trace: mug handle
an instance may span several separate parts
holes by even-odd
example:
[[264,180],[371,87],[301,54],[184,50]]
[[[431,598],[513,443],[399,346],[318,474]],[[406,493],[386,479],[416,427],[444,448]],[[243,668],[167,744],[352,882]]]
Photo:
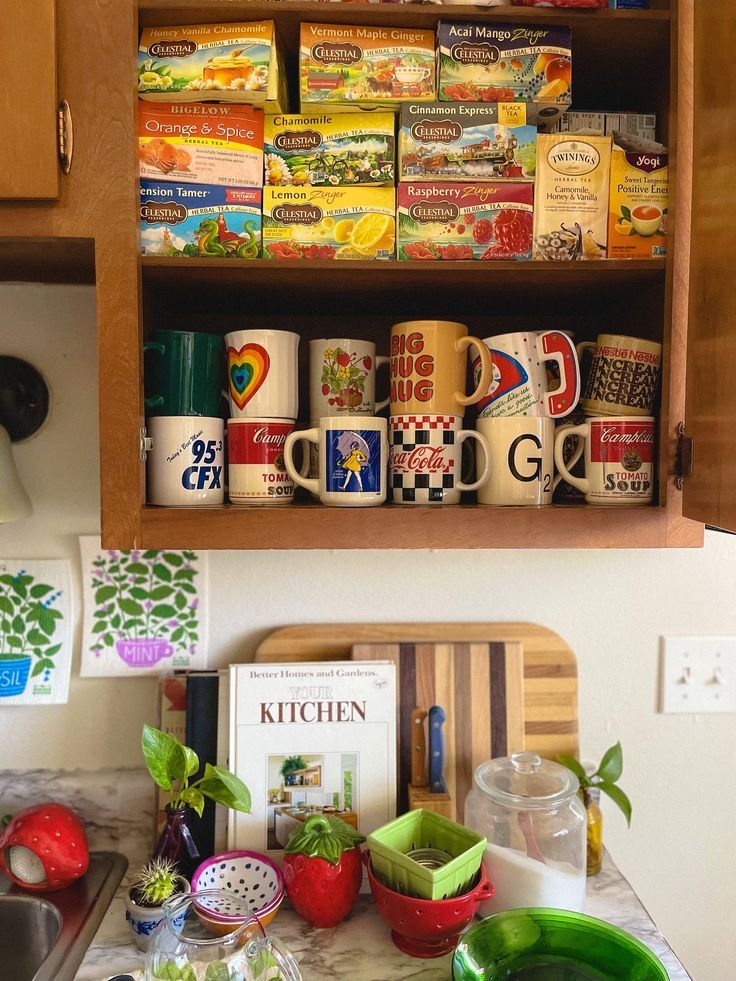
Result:
[[583,357],[586,352],[591,352],[591,357],[594,357],[597,346],[597,341],[583,341],[576,344],[576,349],[582,378]]
[[[554,446],[554,460],[562,479],[585,494],[590,491],[590,484],[588,478],[580,478],[571,474],[563,458],[564,443],[567,436],[574,435],[584,438],[589,438],[589,423],[585,422],[575,426],[571,425],[561,426],[556,432]],[[579,458],[579,454],[576,460],[570,462],[571,467]],[[580,439],[581,446],[584,440]]]
[[[568,470],[572,470],[577,464],[584,452],[584,441],[576,436],[576,446],[571,458],[567,463]],[[559,473],[553,478],[553,493],[563,479]],[[574,425],[570,424],[566,424],[556,431],[558,432],[564,428],[567,436]]]
[[164,400],[163,396],[158,395],[156,396],[147,397],[143,400],[147,408],[152,408],[164,404]]
[[[461,491],[473,491],[479,488],[488,478],[490,471],[490,450],[487,441],[483,435],[477,431],[471,430],[461,430],[457,435],[457,442],[459,447],[468,439],[474,439],[482,449],[484,458],[484,464],[482,472],[475,482],[471,483],[466,483],[461,480],[456,483],[456,488]],[[476,470],[478,469],[476,456]]]
[[[390,401],[389,396],[386,399],[375,404],[374,414],[376,415],[388,406]],[[390,364],[390,357],[380,356],[376,358],[376,373],[381,366]]]
[[314,495],[319,496],[319,479],[304,477],[296,467],[293,460],[293,447],[299,441],[307,441],[318,444],[319,436],[319,428],[290,433],[287,437],[284,448],[284,461],[287,472],[293,481],[298,485],[306,489]]
[[481,340],[470,335],[466,335],[458,339],[455,348],[458,353],[466,352],[469,347],[476,348],[480,362],[480,372],[477,387],[471,395],[467,396],[460,392],[454,392],[454,399],[459,404],[465,406],[477,403],[489,390],[492,379],[492,365],[490,352],[486,344]]
[[560,387],[552,392],[546,392],[544,396],[545,414],[551,418],[562,418],[574,410],[580,397],[580,370],[575,346],[567,335],[559,331],[552,330],[541,332],[537,338],[537,351],[540,361],[553,361],[557,363],[560,375]]
[[[144,341],[143,346],[144,355],[148,351],[159,354],[164,354],[166,349],[164,344],[154,341]],[[144,403],[147,408],[152,408],[164,404],[164,400],[163,396],[158,395],[144,398]]]

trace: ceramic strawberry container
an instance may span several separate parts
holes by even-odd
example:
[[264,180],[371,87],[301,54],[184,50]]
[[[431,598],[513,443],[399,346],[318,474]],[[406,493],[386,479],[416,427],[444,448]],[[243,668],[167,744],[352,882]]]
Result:
[[63,804],[45,802],[26,808],[14,816],[0,837],[0,865],[14,884],[33,891],[48,892],[63,889],[86,873],[89,862],[89,851],[84,827],[75,813]]

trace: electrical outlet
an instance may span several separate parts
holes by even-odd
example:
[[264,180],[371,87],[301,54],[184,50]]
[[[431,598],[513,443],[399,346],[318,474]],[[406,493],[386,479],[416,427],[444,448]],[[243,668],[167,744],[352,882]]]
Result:
[[660,681],[660,713],[705,713],[736,712],[736,637],[686,637],[662,637]]

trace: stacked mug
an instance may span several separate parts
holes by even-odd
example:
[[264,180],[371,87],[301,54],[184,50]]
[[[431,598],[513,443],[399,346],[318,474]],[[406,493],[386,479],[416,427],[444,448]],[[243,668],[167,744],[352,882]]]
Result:
[[[381,505],[386,499],[386,473],[388,453],[386,420],[375,415],[388,404],[388,399],[375,404],[376,369],[389,361],[384,357],[376,357],[375,343],[347,338],[326,338],[310,341],[309,364],[311,429],[289,435],[285,449],[285,464],[290,477],[325,505],[355,507]],[[298,468],[293,460],[296,443],[305,444],[302,467]]]
[[148,434],[152,442],[147,465],[148,500],[151,504],[170,506],[219,506],[224,502],[223,457],[224,427],[221,408],[224,351],[222,338],[202,332],[155,330],[150,341],[144,342],[145,374],[145,402]]
[[292,503],[294,499],[294,484],[285,466],[284,455],[287,438],[294,432],[298,408],[298,355],[299,335],[292,332],[264,328],[234,331],[225,335],[227,388],[230,418],[227,423],[228,461],[228,494],[233,505],[271,505]]

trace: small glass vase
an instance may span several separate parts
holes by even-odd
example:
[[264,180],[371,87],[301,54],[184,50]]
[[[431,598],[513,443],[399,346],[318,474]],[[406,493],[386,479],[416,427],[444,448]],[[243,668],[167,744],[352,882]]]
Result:
[[597,875],[601,871],[603,851],[603,816],[598,804],[600,797],[600,791],[589,790],[584,795],[585,800],[587,831],[587,854],[586,871],[588,877]]
[[188,825],[188,820],[192,810],[188,807],[172,809],[168,804],[165,809],[166,813],[166,825],[162,830],[152,856],[153,859],[166,859],[176,863],[180,874],[190,881],[194,871],[200,862],[200,855]]

